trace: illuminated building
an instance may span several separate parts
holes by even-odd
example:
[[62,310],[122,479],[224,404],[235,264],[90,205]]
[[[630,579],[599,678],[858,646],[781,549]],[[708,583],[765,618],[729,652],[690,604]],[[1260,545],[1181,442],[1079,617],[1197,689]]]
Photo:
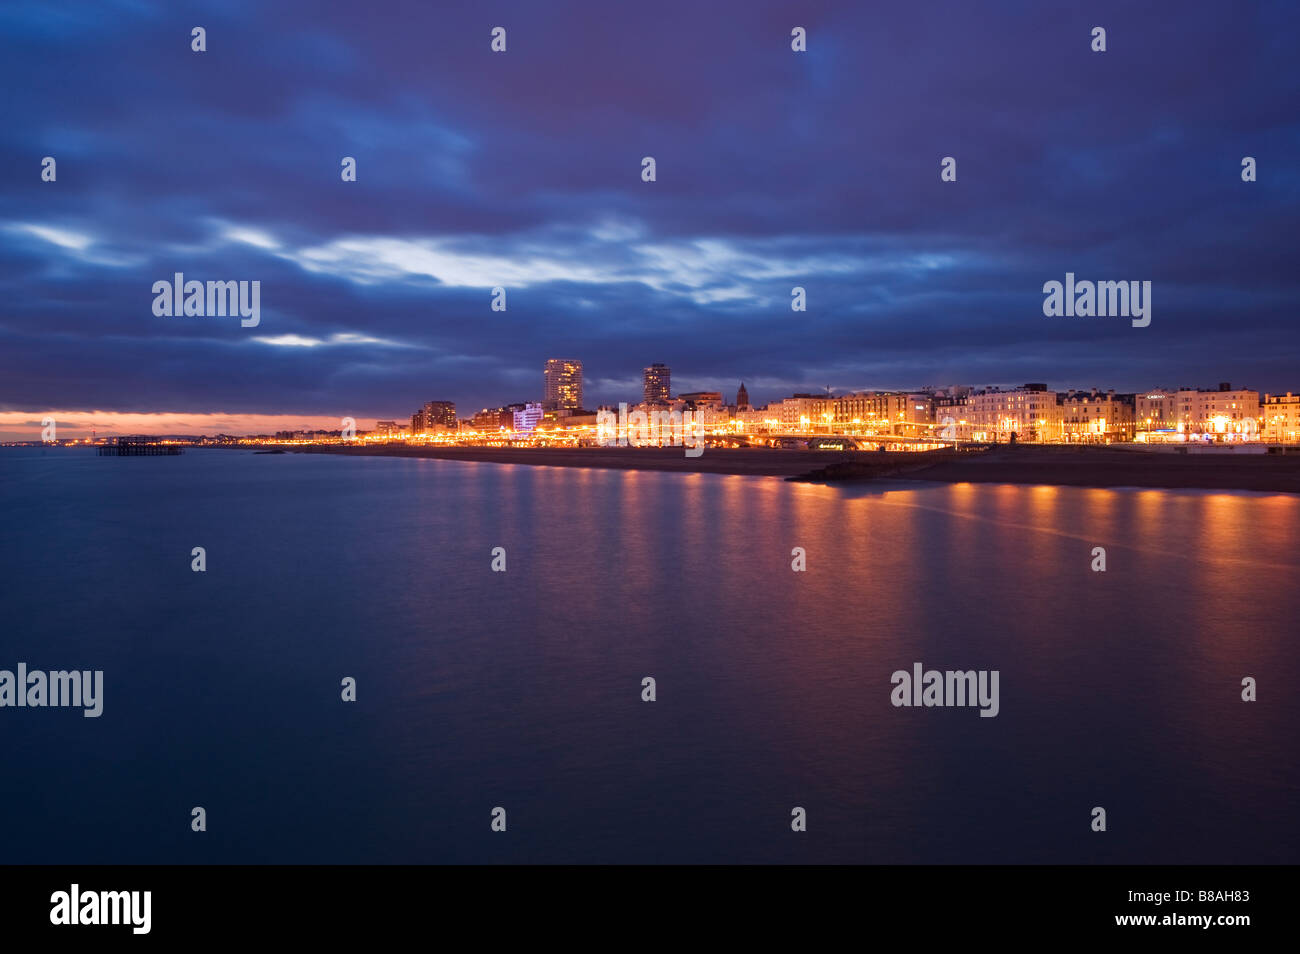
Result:
[[597,414],[583,409],[561,409],[552,411],[544,409],[542,423],[548,429],[558,427],[570,429],[595,426],[597,422]]
[[689,409],[696,409],[707,406],[721,406],[723,402],[722,392],[717,391],[701,391],[697,392],[687,392],[678,395],[678,400],[682,401]]
[[1137,394],[1135,398],[1135,440],[1142,442],[1157,442],[1176,434],[1176,391],[1169,389],[1153,389],[1147,392]]
[[456,431],[458,425],[454,402],[442,401],[429,401],[411,417],[411,435]]
[[937,397],[933,403],[934,435],[941,440],[964,441],[972,440],[973,429],[970,415],[969,396]]
[[1294,395],[1289,391],[1284,395],[1275,395],[1265,394],[1260,408],[1260,439],[1268,443],[1300,443],[1300,395]]
[[667,404],[670,398],[671,390],[670,378],[671,374],[670,368],[660,363],[655,363],[643,370],[643,399],[645,404]]
[[428,401],[424,406],[422,412],[422,432],[427,433],[450,430],[454,431],[457,427],[457,416],[454,402],[444,401]]
[[775,417],[781,430],[793,433],[812,433],[818,428],[829,431],[829,424],[826,417],[830,412],[831,401],[827,396],[802,393],[798,393],[768,407],[769,417]]
[[934,419],[933,397],[927,393],[881,392],[868,391],[842,395],[831,400],[829,409],[837,431],[853,434],[876,435],[919,436],[928,432]]
[[520,433],[531,433],[541,421],[544,414],[542,403],[530,402],[513,412],[513,430]]
[[970,413],[972,437],[978,441],[1011,442],[1059,442],[1063,434],[1063,410],[1055,391],[1048,391],[1045,384],[1031,383],[1018,388],[1007,390],[992,388],[975,391],[970,396]]
[[1174,427],[1180,441],[1226,442],[1255,441],[1259,440],[1259,423],[1260,403],[1258,391],[1249,390],[1233,390],[1230,383],[1224,381],[1215,389],[1180,389],[1175,396]]
[[736,402],[736,406],[737,410],[750,410],[750,405],[749,396],[744,384],[741,382],[737,393]]
[[697,403],[695,407],[696,420],[708,432],[728,429],[733,419],[733,408],[720,402]]
[[583,400],[583,366],[581,360],[571,359],[548,359],[544,369],[544,387],[543,408],[549,411],[563,409],[581,409]]
[[1113,389],[1103,393],[1094,388],[1089,392],[1070,390],[1060,398],[1063,415],[1063,438],[1068,443],[1108,443],[1133,441],[1135,432],[1135,395],[1116,395]]
[[739,433],[750,433],[766,429],[770,426],[774,427],[779,423],[769,412],[769,408],[753,408],[752,406],[744,409],[737,408],[733,420],[738,427]]
[[514,416],[513,409],[503,408],[485,408],[476,413],[472,419],[472,427],[478,431],[497,431],[503,428],[510,430],[514,425]]

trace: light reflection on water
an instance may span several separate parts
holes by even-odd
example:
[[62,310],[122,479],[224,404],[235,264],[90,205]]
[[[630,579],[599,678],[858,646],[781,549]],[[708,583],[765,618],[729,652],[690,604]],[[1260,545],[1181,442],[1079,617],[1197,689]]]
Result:
[[[106,716],[90,721],[59,711],[6,710],[0,757],[21,770],[0,787],[0,812],[26,821],[9,846],[17,861],[441,861],[1294,862],[1297,857],[1295,730],[1300,500],[1292,496],[925,483],[830,487],[756,478],[540,468],[432,461],[193,452],[175,460],[0,456],[0,499],[10,517],[3,557],[7,619],[1,664],[105,669]],[[889,675],[920,661],[928,668],[1000,670],[1001,715],[981,720],[974,709],[893,709]],[[223,835],[195,845],[184,822],[193,803],[222,819]],[[493,838],[486,822],[495,804],[510,811],[510,838]],[[189,572],[188,550],[207,546],[209,573]],[[358,703],[338,701],[341,676],[358,678]],[[1240,702],[1242,676],[1259,679],[1260,702]],[[790,808],[808,809],[809,832],[789,832]],[[1089,831],[1092,806],[1107,807],[1110,831]],[[658,679],[658,702],[639,701],[643,676]],[[508,550],[507,573],[488,570],[493,546]],[[1106,547],[1107,572],[1091,571],[1093,546]],[[807,572],[791,572],[792,548],[806,550]],[[179,831],[163,835],[159,817],[180,816]]]

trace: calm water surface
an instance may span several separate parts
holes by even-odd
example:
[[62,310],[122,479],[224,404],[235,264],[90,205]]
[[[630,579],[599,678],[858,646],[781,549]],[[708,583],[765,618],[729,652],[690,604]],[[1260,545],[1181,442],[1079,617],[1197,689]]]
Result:
[[[0,862],[1298,862],[1300,773],[1294,760],[1300,684],[1300,497],[1275,495],[896,483],[867,489],[788,484],[776,479],[546,468],[418,460],[191,451],[178,458],[100,459],[83,450],[0,449],[0,669],[103,669],[104,715],[96,720],[66,709],[0,709]],[[929,668],[1000,670],[1000,716],[980,719],[975,708],[892,708],[890,674],[917,661]],[[493,806],[508,809],[508,833],[488,830]],[[1240,702],[1240,680],[1258,678],[1259,702]],[[208,832],[190,832],[191,807],[207,808]],[[808,832],[790,832],[791,807],[807,808]],[[1108,832],[1090,832],[1091,807],[1107,808]],[[657,678],[658,702],[639,701],[644,675]],[[207,573],[190,572],[192,547],[207,548]],[[358,702],[340,701],[342,677],[358,679]],[[1089,570],[1095,545],[1107,547],[1107,573]],[[507,548],[507,573],[489,571],[495,546]],[[807,550],[807,572],[791,572],[791,548]]]

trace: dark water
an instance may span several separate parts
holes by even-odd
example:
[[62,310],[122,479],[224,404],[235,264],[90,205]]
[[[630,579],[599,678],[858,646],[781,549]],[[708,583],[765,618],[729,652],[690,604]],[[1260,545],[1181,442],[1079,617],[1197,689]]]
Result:
[[[757,478],[609,472],[413,460],[191,451],[181,458],[101,459],[82,451],[0,450],[0,669],[104,669],[104,715],[89,720],[73,709],[0,708],[0,862],[1298,862],[1298,799],[1300,498],[1276,495],[893,484],[885,492],[797,485]],[[890,674],[920,661],[928,668],[1000,670],[1000,715],[982,719],[974,708],[893,708]],[[1090,571],[1092,546],[1107,547],[1107,573]],[[1258,679],[1259,702],[1239,700],[1245,675]],[[342,677],[358,679],[358,702],[340,701]],[[207,809],[208,832],[190,831],[191,807]],[[507,808],[508,832],[489,831],[494,806]],[[207,573],[190,571],[192,547],[207,548]],[[808,832],[790,831],[792,807],[808,810]],[[1107,809],[1108,831],[1090,831],[1092,807]],[[644,675],[657,678],[657,702],[640,701]],[[495,546],[507,548],[507,572],[489,570]],[[791,572],[794,546],[807,550],[807,572]]]

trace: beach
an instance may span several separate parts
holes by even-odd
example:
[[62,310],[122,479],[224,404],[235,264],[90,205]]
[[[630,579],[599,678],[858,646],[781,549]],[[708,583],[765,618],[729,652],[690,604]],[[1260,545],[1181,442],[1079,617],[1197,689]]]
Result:
[[374,446],[319,445],[294,448],[294,452],[440,459],[523,465],[768,476],[805,481],[831,482],[894,479],[954,483],[1006,483],[1093,487],[1126,487],[1300,493],[1300,454],[1178,454],[1089,446],[1004,446],[983,451],[877,452],[818,451],[764,448],[708,448],[698,457],[686,457],[682,448],[516,448],[390,444]]

